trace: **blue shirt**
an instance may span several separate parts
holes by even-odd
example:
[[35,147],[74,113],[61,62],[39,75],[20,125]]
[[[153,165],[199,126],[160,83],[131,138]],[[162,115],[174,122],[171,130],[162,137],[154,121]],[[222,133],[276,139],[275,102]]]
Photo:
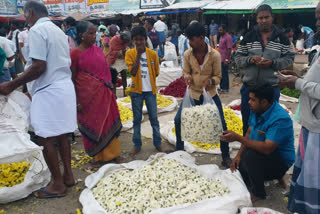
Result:
[[295,159],[294,137],[293,124],[291,118],[287,112],[280,106],[278,102],[274,102],[273,104],[266,112],[259,116],[255,113],[251,111],[249,121],[249,125],[251,128],[250,139],[255,140],[262,141],[269,140],[279,144],[276,150],[280,155],[287,165],[289,167],[294,163]]
[[217,35],[219,30],[218,31],[219,27],[217,24],[210,24],[209,27],[210,35]]
[[301,28],[301,31],[305,33],[307,37],[310,33],[313,33],[313,30],[311,28],[304,26]]

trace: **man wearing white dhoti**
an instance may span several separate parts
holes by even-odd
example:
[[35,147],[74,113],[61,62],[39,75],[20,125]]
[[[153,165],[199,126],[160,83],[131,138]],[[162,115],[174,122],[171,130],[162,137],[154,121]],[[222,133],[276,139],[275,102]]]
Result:
[[[34,80],[32,88],[30,92],[32,96],[32,100],[30,112],[31,122],[36,134],[39,138],[39,142],[44,148],[43,153],[52,175],[52,180],[51,184],[35,193],[38,198],[48,198],[61,197],[65,196],[66,188],[75,184],[71,168],[71,158],[70,143],[68,142],[67,133],[73,132],[76,128],[76,99],[74,86],[71,80],[71,74],[70,67],[71,63],[67,36],[57,27],[52,23],[48,17],[48,12],[46,8],[43,4],[36,1],[28,1],[24,7],[24,13],[27,23],[31,26],[28,41],[29,55],[26,67],[25,72],[11,82],[0,84],[0,94],[7,95],[20,86],[26,83]],[[54,142],[56,142],[63,163],[64,169],[63,174],[60,172],[58,160],[58,152],[55,147]]]

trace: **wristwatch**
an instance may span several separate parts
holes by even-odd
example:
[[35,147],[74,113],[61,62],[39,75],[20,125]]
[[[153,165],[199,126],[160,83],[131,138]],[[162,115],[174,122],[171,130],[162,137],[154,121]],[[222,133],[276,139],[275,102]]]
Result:
[[224,60],[227,62],[229,62],[229,60],[227,59]]

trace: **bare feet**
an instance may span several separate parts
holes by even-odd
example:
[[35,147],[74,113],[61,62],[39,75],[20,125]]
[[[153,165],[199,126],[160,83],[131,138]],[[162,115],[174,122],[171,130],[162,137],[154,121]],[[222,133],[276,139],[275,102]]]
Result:
[[130,156],[134,156],[141,151],[141,148],[133,148],[133,149],[129,154]]
[[250,191],[250,196],[252,203],[257,202],[255,201],[264,200],[261,198],[256,196],[252,193]]

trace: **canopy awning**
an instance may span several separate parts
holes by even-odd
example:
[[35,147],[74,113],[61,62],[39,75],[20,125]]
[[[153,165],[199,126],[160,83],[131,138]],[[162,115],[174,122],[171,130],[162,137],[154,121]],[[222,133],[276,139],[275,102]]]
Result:
[[312,9],[316,8],[317,4],[318,4],[319,0],[265,0],[261,3],[263,4],[267,4],[271,6],[273,10],[293,9],[308,9],[306,8]]
[[314,12],[315,9],[319,1],[320,0],[265,0],[261,3],[263,4],[267,4],[271,6],[273,10],[273,13],[289,13],[308,12]]
[[205,14],[226,14],[224,13],[239,14],[251,13],[264,1],[262,0],[230,0],[228,1],[216,1],[209,4],[202,8],[202,9],[206,10]]
[[187,9],[199,9],[204,7],[210,3],[211,2],[213,1],[192,1],[190,2],[182,2],[176,3],[170,6],[164,8],[161,10],[170,10]]
[[146,14],[147,16],[156,15],[160,15],[171,14],[186,13],[196,13],[200,11],[196,10],[192,9],[193,10],[184,10],[168,11],[163,11],[151,12],[147,12]]

